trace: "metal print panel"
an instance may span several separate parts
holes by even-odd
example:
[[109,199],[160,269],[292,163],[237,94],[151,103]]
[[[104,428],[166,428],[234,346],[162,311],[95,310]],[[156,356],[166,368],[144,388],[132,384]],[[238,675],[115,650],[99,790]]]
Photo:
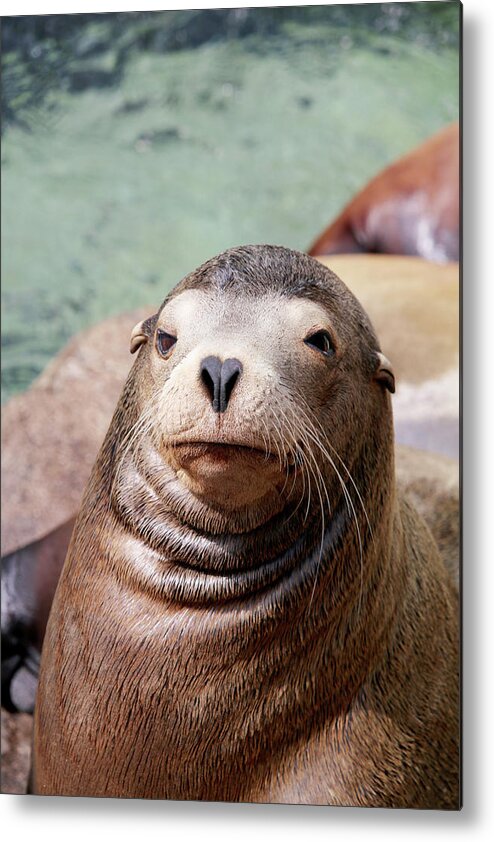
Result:
[[2,793],[453,810],[460,809],[459,610],[459,350],[460,162],[459,107],[461,6],[456,2],[404,3],[13,17],[2,19],[3,100],[2,609]]

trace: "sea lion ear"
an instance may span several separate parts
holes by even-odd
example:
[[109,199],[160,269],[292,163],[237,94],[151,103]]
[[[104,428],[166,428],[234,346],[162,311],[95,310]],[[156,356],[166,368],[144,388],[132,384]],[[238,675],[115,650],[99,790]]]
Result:
[[130,344],[130,353],[133,354],[139,349],[141,345],[147,342],[154,328],[154,324],[156,320],[156,315],[153,316],[141,321],[135,325],[131,333]]
[[376,352],[376,356],[378,361],[378,366],[373,377],[388,389],[393,395],[395,391],[395,378],[392,365],[382,352]]

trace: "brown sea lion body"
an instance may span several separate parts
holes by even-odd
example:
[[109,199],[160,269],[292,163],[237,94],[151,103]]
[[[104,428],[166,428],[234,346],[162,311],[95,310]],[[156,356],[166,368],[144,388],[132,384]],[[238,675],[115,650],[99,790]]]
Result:
[[439,132],[411,152],[380,172],[354,197],[337,218],[310,246],[308,253],[313,256],[357,252],[373,252],[419,256],[441,262],[459,259],[459,124],[454,123]]
[[171,294],[158,314],[137,327],[131,342],[140,348],[86,491],[50,617],[43,652],[35,720],[33,790],[39,794],[54,794],[442,808],[458,808],[458,725],[457,596],[428,529],[412,508],[398,498],[395,490],[392,419],[388,391],[394,388],[393,374],[362,308],[337,277],[312,259],[280,247],[232,249],[191,274]]
[[[37,653],[43,639],[46,620],[71,535],[71,524],[77,513],[87,481],[130,367],[127,339],[132,327],[145,313],[140,310],[113,317],[73,338],[26,393],[15,397],[2,409],[2,697],[12,709],[33,710]],[[385,353],[392,358],[398,383],[392,402],[396,442],[457,458],[459,446],[459,361],[458,357],[459,305],[458,264],[452,263],[440,265],[420,258],[383,255],[357,254],[318,258],[342,278],[369,314]],[[419,511],[425,517],[442,552],[448,515],[457,523],[458,493],[436,482],[435,467],[439,464],[439,478],[444,476],[439,462],[416,454],[420,479],[415,484],[421,503]],[[442,507],[443,524],[437,534],[438,510]],[[448,559],[458,559],[458,548],[453,554],[447,546]]]
[[[399,492],[407,496],[426,522],[436,542],[442,558],[454,582],[458,583],[459,571],[459,496],[458,465],[456,461],[437,454],[429,453],[397,445],[396,450],[396,476]],[[73,523],[72,519],[57,531],[48,544],[43,540],[32,545],[28,550],[41,565],[34,570],[28,563],[28,575],[32,573],[35,582],[46,573],[45,560],[39,557],[39,553],[52,555],[49,567],[50,579],[42,583],[42,593],[31,612],[32,581],[26,583],[24,573],[15,584],[14,609],[21,597],[20,611],[15,614],[14,629],[11,623],[12,615],[7,599],[6,635],[2,640],[2,669],[6,684],[2,688],[2,705],[18,710],[26,707],[25,700],[28,693],[28,706],[33,708],[38,671],[28,673],[26,660],[33,661],[31,649],[32,644],[33,618],[42,618],[46,604],[47,587],[50,605],[57,585],[53,580],[53,560],[59,565],[55,571],[58,579],[64,560]],[[2,707],[2,792],[26,793],[32,745],[32,717],[23,713],[8,713]],[[16,660],[23,656],[23,661],[18,669],[13,662],[12,651]],[[54,546],[63,551],[63,558],[59,551],[53,556]],[[67,545],[61,548],[60,543],[66,535]],[[2,598],[2,619],[6,603]],[[28,616],[26,617],[26,599],[28,603]]]

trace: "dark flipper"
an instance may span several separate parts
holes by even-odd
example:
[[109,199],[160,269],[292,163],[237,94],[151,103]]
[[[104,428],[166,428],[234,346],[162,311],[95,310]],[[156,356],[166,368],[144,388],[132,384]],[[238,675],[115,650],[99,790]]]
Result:
[[74,518],[70,520],[43,538],[2,558],[2,578],[1,582],[2,596],[1,631],[2,653],[1,676],[2,706],[12,712],[33,712],[38,675],[40,653],[49,612],[72,532]]

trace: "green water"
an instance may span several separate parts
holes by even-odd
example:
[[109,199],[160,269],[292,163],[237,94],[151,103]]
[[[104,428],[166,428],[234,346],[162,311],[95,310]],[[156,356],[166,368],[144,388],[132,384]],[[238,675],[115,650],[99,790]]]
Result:
[[[56,91],[28,127],[9,125],[2,141],[2,297],[3,307],[2,400],[25,388],[73,333],[112,314],[146,304],[152,311],[181,276],[215,253],[241,243],[270,242],[304,250],[347,200],[379,169],[458,116],[458,51],[452,47],[435,48],[388,34],[357,38],[354,28],[312,28],[292,22],[283,39],[248,38],[207,43],[199,47],[167,53],[137,51],[128,62],[119,85],[76,92]],[[113,61],[109,50],[100,61]]]

